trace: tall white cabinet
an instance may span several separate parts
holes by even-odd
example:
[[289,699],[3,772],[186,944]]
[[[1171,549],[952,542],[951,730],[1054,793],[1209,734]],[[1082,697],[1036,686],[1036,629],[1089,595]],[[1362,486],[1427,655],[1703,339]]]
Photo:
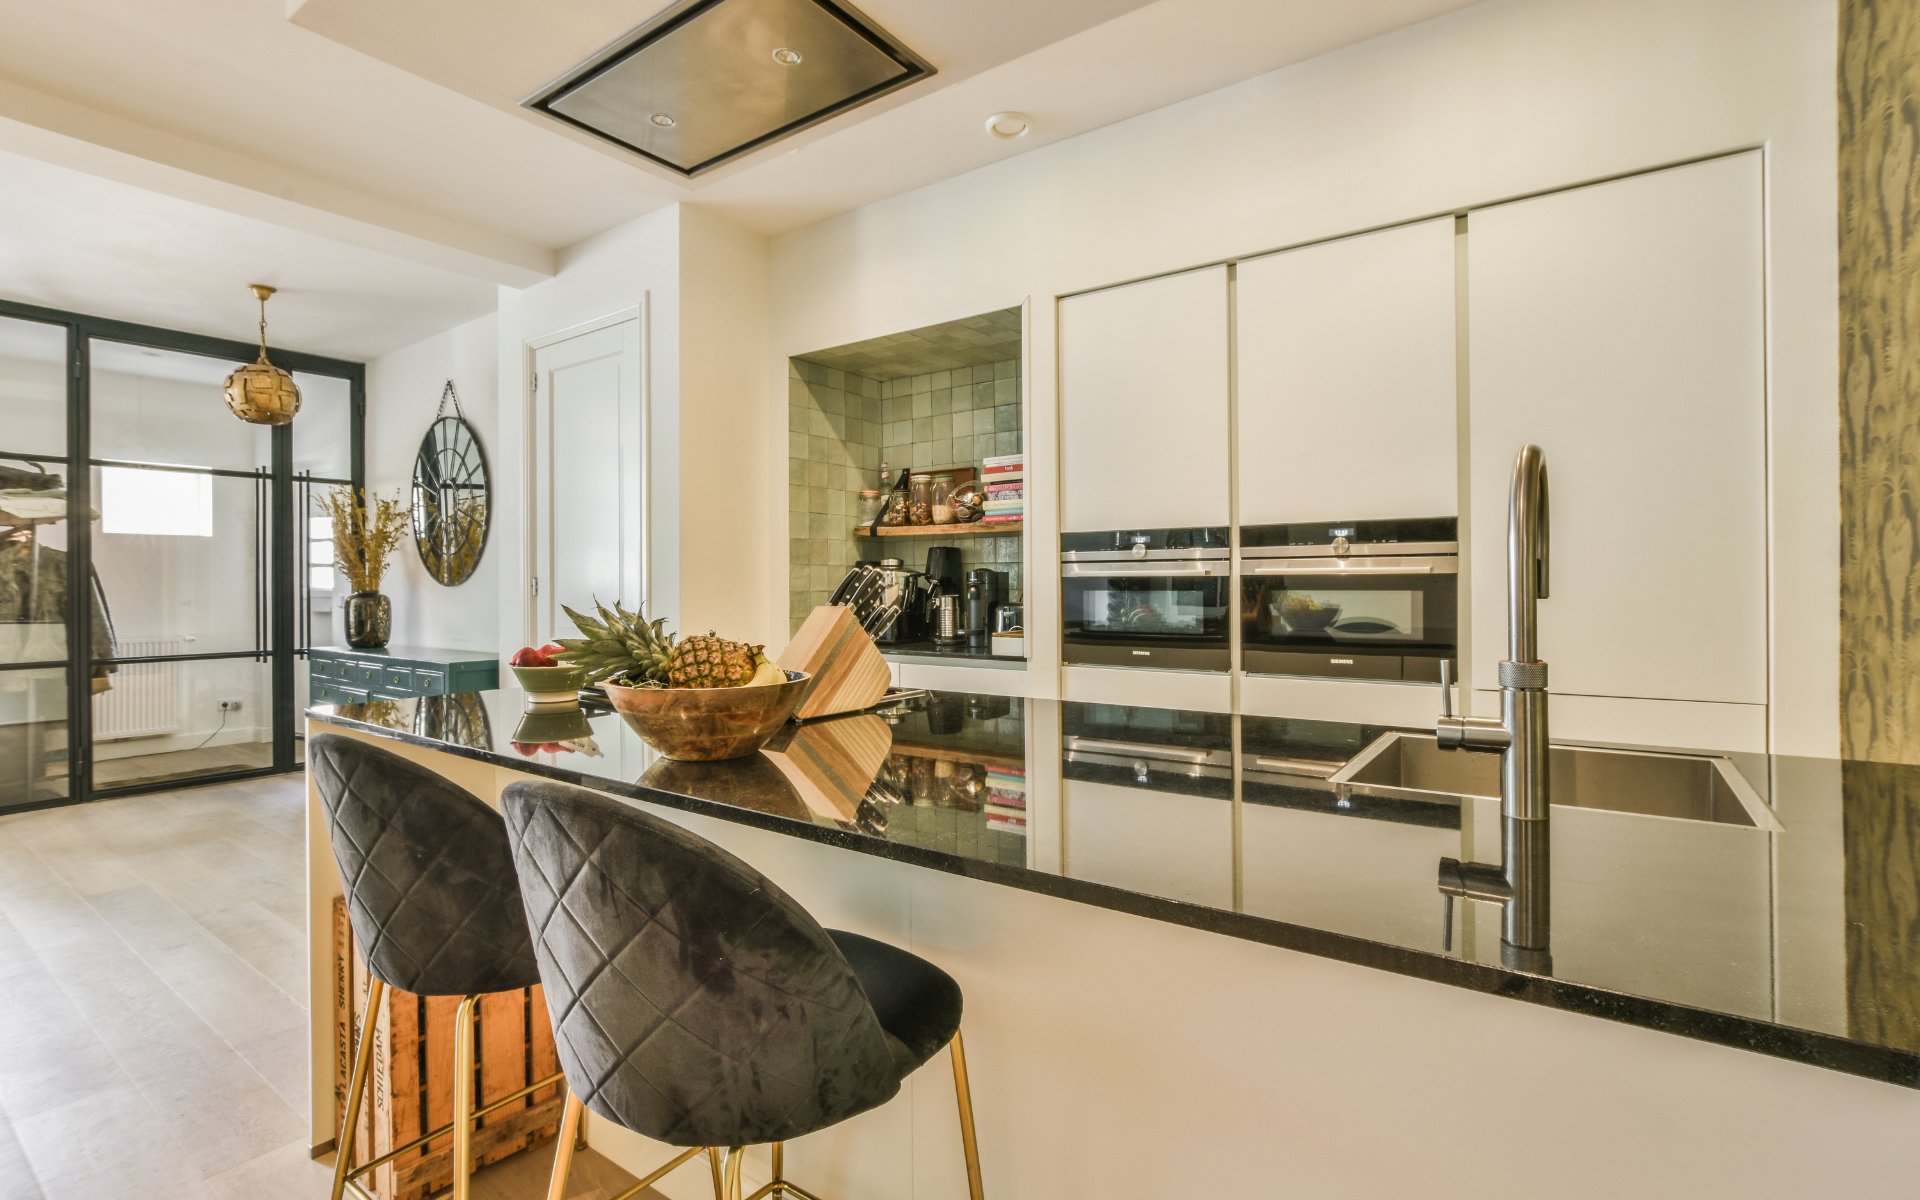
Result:
[[1764,750],[1767,682],[1767,534],[1765,346],[1761,156],[1751,152],[1493,207],[1470,215],[1468,237],[1471,416],[1472,624],[1476,687],[1487,687],[1504,652],[1503,539],[1511,462],[1529,441],[1543,447],[1551,479],[1551,598],[1540,605],[1541,654],[1552,666],[1554,736]]
[[1226,267],[1211,267],[1068,298],[1059,304],[1062,431],[1062,531],[1225,526],[1230,520],[1228,440],[1228,295]]
[[1455,221],[1450,217],[1330,241],[1246,261],[1236,267],[1237,420],[1239,515],[1241,525],[1448,516],[1458,514]]

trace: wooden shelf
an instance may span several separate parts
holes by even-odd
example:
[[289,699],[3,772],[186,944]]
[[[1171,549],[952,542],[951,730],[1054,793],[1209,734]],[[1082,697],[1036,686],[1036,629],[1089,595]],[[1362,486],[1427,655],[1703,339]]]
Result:
[[970,537],[1015,534],[1022,533],[1023,522],[1007,522],[988,524],[984,522],[961,524],[893,526],[881,526],[872,532],[865,526],[855,526],[855,537],[887,536],[902,537]]

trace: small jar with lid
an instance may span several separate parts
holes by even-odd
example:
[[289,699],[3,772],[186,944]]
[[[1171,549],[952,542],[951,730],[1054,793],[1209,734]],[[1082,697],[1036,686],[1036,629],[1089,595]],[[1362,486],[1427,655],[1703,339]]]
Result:
[[882,505],[881,493],[876,489],[863,489],[859,494],[856,523],[860,526],[867,526],[872,524],[881,511]]
[[910,478],[910,523],[914,525],[931,525],[933,521],[932,477],[928,474],[913,474]]
[[955,522],[955,512],[952,498],[953,488],[953,476],[949,474],[937,474],[933,477],[931,498],[932,510],[932,520],[934,524],[950,524]]

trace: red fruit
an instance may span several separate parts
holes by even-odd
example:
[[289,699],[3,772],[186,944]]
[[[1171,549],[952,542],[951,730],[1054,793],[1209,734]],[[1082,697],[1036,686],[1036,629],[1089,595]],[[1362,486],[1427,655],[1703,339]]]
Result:
[[542,748],[541,744],[533,743],[513,742],[512,745],[516,752],[524,756],[530,757],[540,752]]
[[565,648],[556,644],[550,643],[540,648],[540,653],[550,658],[553,658],[558,655],[565,652]]
[[541,651],[528,647],[523,647],[513,655],[509,661],[511,666],[526,667],[550,667],[558,664]]
[[568,746],[561,744],[552,742],[543,744],[542,748],[545,752],[554,753],[569,753],[573,752]]

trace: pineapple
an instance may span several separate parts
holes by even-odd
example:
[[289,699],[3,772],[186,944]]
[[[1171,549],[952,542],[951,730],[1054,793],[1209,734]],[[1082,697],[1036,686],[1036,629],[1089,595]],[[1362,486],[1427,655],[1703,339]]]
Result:
[[672,655],[668,669],[668,677],[672,686],[694,688],[743,687],[753,680],[764,657],[761,647],[720,639],[711,632],[705,636],[696,635],[682,639]]
[[664,632],[664,618],[647,623],[642,612],[628,613],[616,603],[612,610],[597,604],[600,622],[562,606],[584,637],[579,639],[555,639],[563,649],[554,659],[586,668],[589,682],[613,681],[631,686],[666,686],[675,650],[675,638]]

